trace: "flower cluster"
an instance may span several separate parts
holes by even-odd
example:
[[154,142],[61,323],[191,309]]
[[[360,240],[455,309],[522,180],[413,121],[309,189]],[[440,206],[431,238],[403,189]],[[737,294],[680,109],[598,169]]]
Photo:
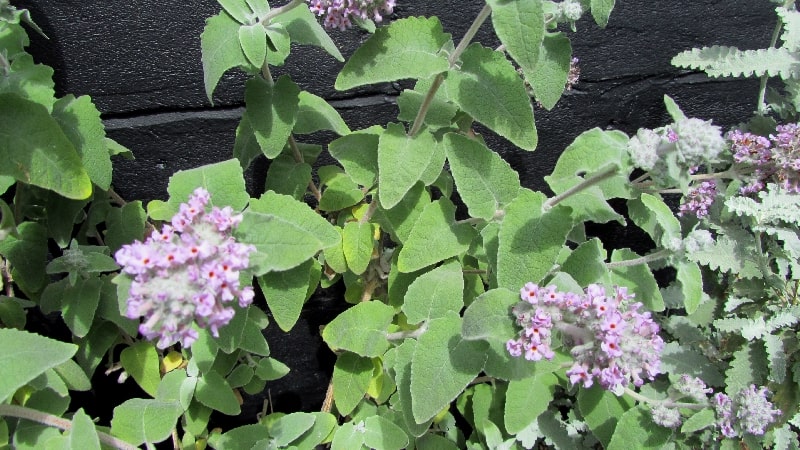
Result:
[[741,390],[738,395],[732,398],[723,393],[716,393],[713,398],[713,405],[717,414],[718,425],[725,437],[735,437],[744,433],[748,433],[756,435],[763,435],[767,426],[774,421],[781,414],[780,410],[774,409],[773,405],[767,398],[767,389],[763,387],[757,389],[755,385],[751,385]]
[[706,217],[709,213],[709,209],[718,195],[716,182],[714,180],[702,181],[699,186],[690,188],[688,192],[684,197],[683,201],[679,206],[678,216],[682,216],[690,214],[694,215],[699,219]]
[[129,292],[126,316],[132,319],[145,317],[139,328],[140,333],[149,340],[158,339],[157,346],[162,349],[179,342],[187,348],[198,338],[197,331],[191,328],[193,323],[209,328],[214,337],[218,335],[218,329],[228,323],[234,315],[234,308],[225,307],[225,303],[237,299],[240,306],[245,307],[250,304],[254,295],[252,287],[239,287],[239,271],[248,267],[249,257],[254,247],[236,242],[230,234],[242,219],[242,215],[234,215],[231,207],[206,209],[211,196],[204,188],[197,188],[187,202],[180,205],[179,212],[172,218],[171,225],[165,225],[160,232],[155,232],[144,242],[137,241],[118,250],[115,256],[124,273],[134,277]]
[[790,192],[800,193],[800,125],[796,124],[777,125],[775,135],[770,135],[769,139],[747,132],[735,130],[728,134],[735,164],[747,167],[752,170],[748,183],[741,188],[741,193],[750,194],[763,190],[767,182],[775,182]]
[[353,26],[352,18],[364,20],[372,19],[376,22],[381,22],[384,15],[392,14],[395,4],[395,0],[308,0],[310,11],[319,16],[324,17],[323,22],[325,27],[330,28],[337,28],[343,31]]
[[649,312],[638,312],[643,304],[631,301],[633,295],[628,293],[626,287],[615,287],[612,295],[607,295],[606,290],[603,286],[595,284],[588,286],[583,294],[558,291],[555,286],[541,287],[533,283],[527,283],[520,291],[522,301],[512,309],[518,325],[522,326],[519,337],[508,341],[506,345],[508,352],[515,357],[523,356],[529,360],[552,359],[554,354],[550,344],[554,329],[560,332],[565,344],[570,345],[574,363],[567,373],[572,384],[582,383],[584,387],[590,387],[596,381],[605,389],[619,393],[631,381],[637,386],[643,384],[645,378],[652,380],[660,371],[660,353],[665,343],[658,334],[660,328],[652,319]]

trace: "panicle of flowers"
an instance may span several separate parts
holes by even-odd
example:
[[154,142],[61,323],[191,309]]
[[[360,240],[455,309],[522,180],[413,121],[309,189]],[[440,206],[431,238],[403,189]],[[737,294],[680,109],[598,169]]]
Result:
[[643,304],[631,301],[634,296],[628,293],[626,287],[614,287],[612,295],[607,295],[605,287],[595,284],[588,286],[583,294],[558,291],[555,286],[541,287],[533,283],[527,283],[520,291],[522,301],[512,308],[517,324],[522,327],[517,339],[510,339],[506,345],[509,355],[516,357],[523,356],[529,360],[552,359],[554,355],[551,341],[554,329],[559,332],[565,344],[571,347],[570,353],[574,360],[572,367],[566,372],[572,384],[582,383],[584,387],[590,387],[596,382],[606,389],[619,394],[630,381],[639,386],[647,379],[651,380],[660,372],[660,353],[664,346],[659,327],[652,319],[649,312],[638,312]]
[[682,216],[691,214],[696,216],[699,220],[709,215],[709,209],[717,196],[717,186],[715,180],[708,180],[702,182],[697,186],[689,189],[688,193],[684,196],[683,201],[679,206],[678,216]]
[[800,124],[786,124],[776,126],[776,134],[765,137],[738,130],[731,131],[728,135],[735,164],[747,167],[751,170],[748,181],[739,191],[743,194],[751,194],[763,190],[768,182],[776,182],[783,188],[790,192],[800,193]]
[[364,20],[372,19],[376,22],[381,22],[384,15],[392,14],[395,4],[395,0],[308,0],[310,11],[318,16],[324,17],[323,22],[324,26],[328,28],[337,28],[343,31],[353,26],[353,18]]
[[757,388],[753,384],[741,390],[738,395],[732,398],[722,392],[714,395],[712,403],[717,415],[717,424],[725,437],[735,437],[747,433],[757,435],[763,435],[767,427],[779,417],[781,413],[767,398],[768,391],[765,387]]
[[578,65],[580,60],[576,57],[571,57],[569,68],[565,90],[569,91],[579,82],[580,76],[580,66]]
[[218,336],[218,329],[228,323],[234,315],[234,309],[225,305],[236,299],[242,308],[251,304],[254,294],[252,286],[240,287],[239,271],[248,267],[250,253],[255,250],[253,246],[237,243],[231,234],[242,219],[241,214],[234,214],[230,207],[206,209],[211,196],[204,188],[197,188],[186,203],[181,204],[170,225],[164,225],[160,232],[155,232],[143,242],[137,241],[123,247],[115,253],[116,260],[122,267],[122,272],[133,277],[129,292],[126,315],[132,319],[144,318],[138,330],[148,340],[157,340],[157,346],[163,349],[178,342],[187,348],[199,337],[192,324],[209,329],[214,336]]

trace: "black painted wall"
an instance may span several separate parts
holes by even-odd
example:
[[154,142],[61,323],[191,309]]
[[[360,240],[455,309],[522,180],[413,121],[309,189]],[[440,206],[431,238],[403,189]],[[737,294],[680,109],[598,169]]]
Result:
[[[214,0],[175,0],[167,3],[154,0],[12,0],[14,6],[28,8],[50,40],[32,35],[32,52],[38,61],[54,67],[58,94],[91,95],[103,115],[109,136],[131,149],[137,160],[115,163],[114,188],[126,199],[165,199],[168,176],[177,171],[231,158],[235,129],[242,112],[244,74],[228,72],[215,93],[215,108],[209,104],[204,93],[199,38],[205,19],[221,9]],[[720,44],[754,48],[767,47],[776,18],[769,0],[619,0],[606,29],[599,29],[589,17],[578,23],[578,33],[570,33],[575,56],[580,57],[581,81],[552,111],[535,110],[540,143],[536,153],[525,152],[494,136],[487,139],[491,147],[502,153],[519,172],[524,186],[546,190],[542,177],[550,172],[561,150],[580,132],[595,127],[619,129],[630,134],[640,127],[657,127],[669,122],[662,101],[664,93],[673,97],[688,115],[704,118],[726,127],[748,117],[756,102],[757,81],[708,79],[704,75],[671,68],[669,61],[677,52],[697,46]],[[344,305],[330,295],[314,297],[290,336],[271,325],[267,330],[273,355],[293,368],[289,376],[268,385],[277,410],[319,408],[334,359],[321,343],[318,326],[327,323]],[[353,130],[394,120],[397,112],[395,101],[405,83],[388,83],[345,92],[334,91],[333,82],[341,64],[320,50],[306,47],[296,48],[285,67],[272,71],[275,76],[288,72],[301,87],[330,100]],[[458,40],[483,5],[483,0],[398,0],[393,19],[418,15],[439,15],[445,30]],[[331,33],[346,57],[368,36],[358,30]],[[257,196],[268,164],[259,160],[248,174],[248,188]],[[491,47],[499,44],[486,23],[476,39]],[[244,411],[248,423],[261,406],[260,399],[248,399]],[[320,133],[316,142],[327,143],[333,136]]]

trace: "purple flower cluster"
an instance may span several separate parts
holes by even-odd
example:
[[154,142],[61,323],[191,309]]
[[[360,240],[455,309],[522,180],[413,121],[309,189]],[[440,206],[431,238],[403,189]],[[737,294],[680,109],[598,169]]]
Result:
[[741,193],[750,194],[763,190],[767,182],[775,182],[790,192],[800,193],[800,124],[788,124],[776,126],[777,134],[771,135],[767,138],[738,130],[734,130],[727,136],[731,143],[731,149],[735,163],[746,166],[752,170],[749,182],[741,188]]
[[553,359],[554,354],[551,347],[551,340],[554,329],[560,332],[565,344],[570,346],[574,364],[566,373],[572,384],[582,383],[584,387],[591,387],[596,380],[603,388],[618,393],[631,381],[638,386],[644,383],[644,378],[652,380],[660,371],[660,353],[665,343],[658,334],[660,328],[652,319],[649,312],[639,313],[641,303],[629,301],[634,297],[623,287],[615,287],[613,295],[609,296],[603,286],[595,284],[588,286],[583,294],[558,291],[555,286],[541,287],[533,283],[527,283],[520,291],[522,301],[512,309],[518,325],[523,326],[518,338],[509,340],[506,345],[508,352],[515,357],[524,355],[527,360]]
[[767,426],[778,418],[781,413],[767,398],[768,390],[763,387],[757,389],[755,385],[751,385],[747,388],[742,389],[736,397],[732,398],[723,393],[715,394],[712,402],[717,414],[717,423],[725,437],[735,437],[745,433],[757,435],[763,435]]
[[326,28],[337,28],[343,31],[352,26],[352,19],[357,18],[363,20],[373,19],[376,22],[381,22],[384,15],[392,14],[395,4],[395,0],[307,0],[309,4],[309,10],[319,16],[324,16],[323,23]]
[[681,216],[692,214],[700,219],[708,215],[709,209],[717,195],[717,186],[714,180],[702,181],[699,186],[690,189],[684,198],[683,202],[679,207],[678,215]]
[[228,323],[234,315],[234,309],[224,305],[236,298],[240,306],[247,307],[255,296],[252,287],[239,287],[239,271],[248,267],[250,253],[255,250],[252,246],[237,243],[231,235],[232,230],[241,222],[243,216],[233,214],[231,207],[206,209],[211,196],[204,188],[197,188],[187,202],[180,205],[179,212],[172,218],[171,225],[165,225],[160,232],[155,232],[144,242],[136,241],[117,250],[115,257],[123,272],[134,277],[129,292],[126,316],[132,319],[145,317],[139,328],[140,333],[149,340],[158,339],[157,346],[163,349],[178,342],[187,348],[199,337],[191,325],[196,322],[200,327],[209,328],[214,336],[218,336],[218,329]]

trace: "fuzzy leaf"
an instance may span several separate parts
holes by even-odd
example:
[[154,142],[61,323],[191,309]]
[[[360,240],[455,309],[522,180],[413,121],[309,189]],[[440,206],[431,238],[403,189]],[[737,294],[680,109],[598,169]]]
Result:
[[632,407],[632,403],[627,397],[621,396],[619,397],[610,392],[603,389],[596,385],[588,389],[580,389],[578,393],[578,406],[589,428],[597,439],[607,448],[611,440],[620,418],[628,410]]
[[571,43],[568,37],[562,33],[547,33],[542,44],[536,69],[531,76],[526,73],[526,78],[531,85],[536,99],[548,110],[554,107],[563,94],[568,78],[572,56],[572,50]]
[[611,13],[615,5],[615,0],[591,0],[590,4],[591,10],[592,15],[596,23],[600,26],[604,28],[607,24]]
[[654,449],[660,449],[665,444],[672,434],[671,429],[654,424],[648,407],[640,406],[628,410],[621,416],[610,441],[607,448],[609,450],[627,450],[633,448],[644,450]]
[[744,278],[758,278],[763,277],[758,265],[758,257],[755,248],[755,241],[753,236],[750,232],[736,226],[731,225],[716,229],[717,235],[715,242],[706,248],[686,254],[687,259],[708,267],[713,270],[725,273],[733,273]]
[[342,240],[342,249],[349,269],[355,274],[359,275],[365,272],[373,255],[373,228],[371,223],[348,222],[343,229]]
[[508,53],[522,69],[527,79],[532,79],[538,70],[539,54],[545,32],[544,12],[541,1],[513,1],[492,0],[488,2],[492,10],[492,23],[496,33]]
[[76,352],[78,348],[76,345],[61,342],[28,332],[14,329],[0,329],[0,383],[0,398],[3,402],[18,389],[40,375],[70,359]]
[[261,23],[256,23],[251,25],[245,24],[239,27],[238,34],[240,46],[251,65],[255,67],[260,67],[264,64],[267,54],[267,33],[265,28]]
[[724,380],[722,375],[716,367],[703,355],[690,349],[683,347],[676,342],[670,342],[665,345],[662,354],[662,371],[670,373],[674,375],[681,375],[686,374],[700,378],[711,386],[724,386]]
[[237,415],[242,411],[236,396],[227,381],[218,373],[214,371],[209,371],[198,379],[195,393],[195,397],[199,402],[208,407],[227,415]]
[[300,163],[296,162],[293,158],[287,155],[280,155],[271,161],[267,172],[267,176],[265,184],[265,189],[274,191],[279,194],[284,194],[289,195],[297,200],[302,201],[312,179],[312,166],[304,162]]
[[517,434],[535,422],[540,414],[547,410],[553,397],[558,380],[553,373],[540,373],[535,376],[509,382],[505,398],[504,417],[504,424],[509,434]]
[[800,62],[797,55],[784,48],[770,48],[754,50],[740,50],[735,47],[714,45],[710,47],[697,48],[677,54],[671,61],[674,66],[685,68],[702,70],[710,77],[722,77],[779,76],[783,79],[800,78]]
[[113,435],[137,446],[143,443],[153,444],[163,441],[169,437],[183,411],[179,403],[175,402],[164,402],[159,400],[139,399],[134,398],[126,401],[115,408],[111,425],[111,431]]
[[324,341],[334,350],[339,349],[349,350],[364,357],[376,357],[382,355],[389,347],[389,343],[386,338],[386,332],[394,316],[394,309],[389,306],[378,301],[368,301],[359,303],[340,314],[323,329],[322,336]]
[[725,378],[726,392],[730,395],[736,395],[743,389],[749,387],[750,383],[759,386],[764,385],[766,381],[768,362],[767,355],[762,344],[756,341],[751,343],[745,343],[742,349],[734,352],[732,360],[728,369],[725,373]]
[[321,130],[331,130],[342,136],[349,134],[350,130],[337,111],[328,103],[324,99],[306,91],[301,91],[299,94],[298,112],[296,122],[293,131],[298,134],[309,134]]
[[406,430],[413,436],[422,436],[428,430],[433,419],[426,420],[419,424],[416,423],[412,409],[413,402],[412,398],[411,385],[412,361],[417,344],[416,340],[407,339],[400,345],[389,352],[394,351],[395,359],[392,365],[395,375],[395,379],[397,386],[397,400],[394,406],[402,412],[402,420]]
[[576,249],[571,252],[567,258],[561,265],[560,270],[568,274],[581,286],[587,286],[593,283],[610,284],[611,276],[610,272],[605,266],[606,252],[601,241],[596,237],[579,245]]
[[405,243],[410,236],[413,229],[423,212],[431,203],[431,198],[429,193],[421,182],[418,182],[403,198],[397,205],[389,209],[379,208],[374,217],[380,224],[382,229],[389,233],[394,241],[398,243]]
[[333,41],[319,23],[317,19],[305,4],[294,8],[279,15],[270,22],[276,24],[282,24],[290,36],[293,43],[304,45],[311,45],[319,47],[323,49],[340,62],[344,62],[344,58]]
[[408,288],[402,310],[406,315],[409,324],[416,324],[428,320],[446,316],[448,312],[459,312],[463,306],[463,295],[464,283],[461,265],[458,261],[451,261],[417,277]]
[[400,450],[406,448],[409,442],[407,436],[403,430],[388,419],[381,416],[370,416],[365,420],[364,443],[368,448],[387,450]]
[[[659,312],[665,310],[665,304],[654,275],[645,264],[632,266],[623,266],[615,267],[611,270],[613,283],[620,286],[627,286],[636,296],[637,301],[641,301],[647,309]],[[638,258],[637,254],[628,249],[618,249],[613,251],[611,261],[616,262]]]
[[525,90],[523,81],[512,65],[503,54],[476,43],[469,46],[461,56],[461,69],[450,71],[443,84],[447,94],[460,108],[478,121],[521,148],[527,150],[535,150],[538,140],[531,101]]
[[220,79],[225,72],[235,67],[250,65],[239,42],[239,31],[240,25],[235,19],[225,12],[220,13],[207,19],[201,38],[201,47],[205,89],[209,102],[213,103],[212,95]]
[[358,356],[353,353],[345,352],[338,357],[334,367],[332,378],[333,385],[334,399],[338,413],[344,416],[349,415],[358,404],[363,399],[368,387],[372,375],[373,367],[372,361],[368,358]]
[[311,284],[319,278],[318,274],[320,270],[319,265],[314,259],[309,260],[294,268],[284,271],[269,272],[257,278],[259,285],[263,292],[270,310],[275,321],[283,331],[288,332],[295,324],[300,316],[303,305],[307,299]]
[[245,92],[246,111],[244,115],[252,128],[258,143],[264,155],[271,159],[281,153],[294,126],[298,112],[300,88],[287,76],[282,76],[272,85],[261,79],[249,79],[246,85]]
[[638,227],[645,231],[655,242],[664,246],[668,245],[673,238],[681,238],[681,232],[680,223],[671,210],[660,197],[645,193],[642,193],[640,198],[628,201],[628,208],[630,217]]
[[377,180],[378,174],[378,156],[379,137],[382,131],[381,127],[372,127],[365,130],[360,130],[337,139],[330,143],[328,149],[331,155],[341,164],[345,171],[355,182],[364,187],[371,188]]
[[127,373],[131,375],[140,387],[151,396],[155,397],[161,379],[160,374],[160,362],[158,354],[153,344],[146,342],[139,342],[123,350],[120,355],[120,363]]
[[777,7],[776,12],[783,23],[781,38],[783,42],[782,47],[785,48],[791,52],[797,52],[800,48],[800,14],[796,10],[792,10],[782,7]]
[[411,78],[415,79],[426,78],[448,70],[449,65],[446,55],[440,51],[450,39],[450,35],[443,32],[438,18],[411,17],[395,21],[391,25],[379,28],[350,58],[340,72],[335,83],[335,89],[344,90],[363,85]]
[[[434,137],[430,132],[424,131],[413,137],[407,136],[404,126],[400,124],[390,123],[380,137],[378,148],[378,161],[379,193],[380,205],[386,209],[390,209],[399,203],[407,192],[422,178],[432,161],[432,157],[434,153],[431,149],[439,144],[435,141]],[[437,175],[442,168],[438,168]]]
[[784,350],[784,339],[779,335],[769,334],[763,337],[765,349],[766,350],[769,363],[769,377],[770,381],[780,384],[784,382],[786,376],[787,362],[787,356]]
[[73,416],[72,423],[72,428],[69,434],[69,449],[80,450],[101,450],[100,443],[96,428],[91,418],[85,412],[81,407]]
[[773,184],[769,184],[767,190],[761,191],[758,194],[760,202],[748,197],[740,196],[729,198],[725,203],[726,207],[735,214],[753,217],[758,225],[769,224],[779,224],[781,221],[800,226],[800,196],[790,193],[778,188]]
[[109,189],[112,176],[112,164],[105,140],[105,131],[99,112],[89,96],[83,96],[76,98],[70,94],[56,101],[53,107],[53,116],[60,125],[62,130],[75,147],[92,182],[104,191]]

